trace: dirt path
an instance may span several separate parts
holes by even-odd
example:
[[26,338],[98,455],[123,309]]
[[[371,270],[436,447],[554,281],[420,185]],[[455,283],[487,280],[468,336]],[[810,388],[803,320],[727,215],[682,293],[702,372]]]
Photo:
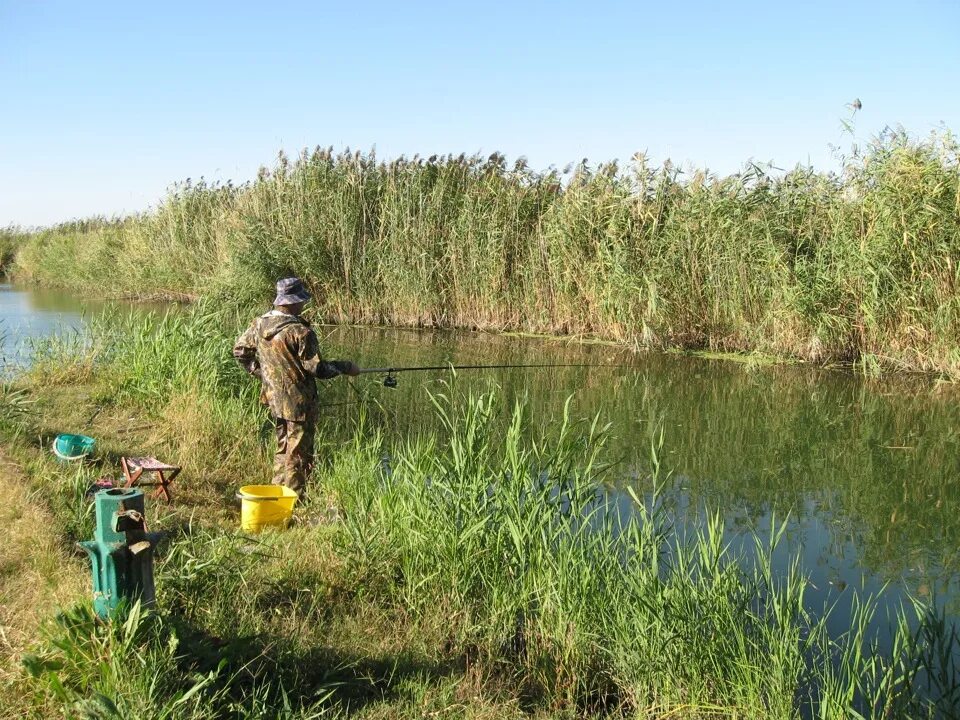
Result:
[[[81,559],[68,554],[58,538],[52,518],[42,505],[34,501],[21,468],[8,457],[0,446],[0,689],[15,686],[19,677],[21,656],[37,639],[40,624],[61,606],[67,605],[88,593],[89,574]],[[9,697],[0,704],[0,717],[5,717],[8,710]]]

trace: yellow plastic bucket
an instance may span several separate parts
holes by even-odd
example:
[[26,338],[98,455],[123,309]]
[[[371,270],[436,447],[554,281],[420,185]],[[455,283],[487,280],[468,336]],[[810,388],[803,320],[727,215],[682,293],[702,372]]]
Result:
[[267,527],[285,527],[292,515],[293,509],[298,497],[296,492],[286,487],[279,485],[250,485],[241,487],[237,497],[241,499],[241,528],[244,532],[257,533]]

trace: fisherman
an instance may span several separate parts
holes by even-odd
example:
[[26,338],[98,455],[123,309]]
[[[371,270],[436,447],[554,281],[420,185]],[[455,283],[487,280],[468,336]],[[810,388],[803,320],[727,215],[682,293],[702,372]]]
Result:
[[352,361],[324,361],[320,354],[316,334],[301,313],[310,296],[298,277],[280,279],[276,285],[277,293],[272,310],[254,320],[251,325],[238,339],[233,349],[234,357],[247,372],[262,380],[261,402],[268,407],[275,423],[277,441],[273,483],[284,485],[302,496],[313,465],[314,440],[318,409],[318,396],[315,379],[329,379],[342,374],[356,377],[360,369]]

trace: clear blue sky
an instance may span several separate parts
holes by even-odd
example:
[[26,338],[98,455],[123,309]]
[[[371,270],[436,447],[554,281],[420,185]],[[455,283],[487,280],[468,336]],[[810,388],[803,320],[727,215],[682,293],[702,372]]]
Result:
[[926,134],[942,123],[960,132],[960,2],[956,0],[809,2],[487,2],[483,3],[351,2],[16,2],[0,0],[0,224],[43,224],[79,216],[137,211],[157,203],[170,183],[188,177],[249,180],[260,164],[272,164],[278,149],[319,145],[377,150],[380,156],[502,150],[511,159],[524,154],[536,168],[578,160],[627,159],[636,151],[727,173],[749,159],[831,167],[830,143],[849,145],[839,127],[848,103],[858,96],[857,136],[863,141],[885,126],[901,124],[915,134]]

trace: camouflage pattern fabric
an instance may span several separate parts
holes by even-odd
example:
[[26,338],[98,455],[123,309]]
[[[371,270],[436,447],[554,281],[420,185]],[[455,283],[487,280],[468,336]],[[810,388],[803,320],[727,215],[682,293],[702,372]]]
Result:
[[251,325],[238,339],[233,350],[234,357],[250,373],[262,380],[261,402],[268,406],[273,417],[302,422],[316,415],[317,393],[315,378],[326,379],[339,374],[339,370],[321,359],[316,335],[306,320],[276,309],[255,319]]
[[318,398],[315,380],[332,378],[340,373],[340,368],[322,360],[314,331],[304,319],[277,308],[252,321],[251,325],[238,339],[233,349],[234,356],[244,369],[261,380],[261,402],[268,407],[274,419],[278,444],[274,464],[274,483],[284,485],[302,494],[312,467]]
[[315,417],[303,422],[275,418],[277,449],[274,460],[274,484],[284,485],[302,495],[305,489],[307,479],[312,469],[314,460],[314,442],[316,422]]

